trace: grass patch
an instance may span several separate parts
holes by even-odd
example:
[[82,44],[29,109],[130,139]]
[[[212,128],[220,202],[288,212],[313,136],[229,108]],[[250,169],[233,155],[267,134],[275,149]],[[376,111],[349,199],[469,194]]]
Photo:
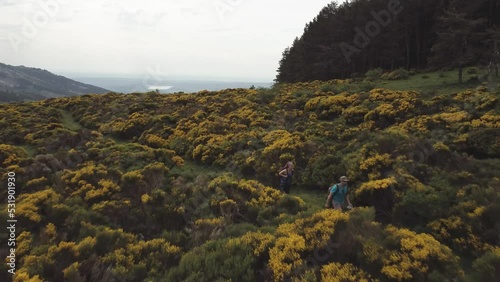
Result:
[[111,135],[104,135],[104,137],[110,139],[114,141],[116,145],[124,145],[130,143],[137,143],[135,142],[130,141],[132,140],[121,139],[115,136]]
[[32,146],[30,145],[25,144],[27,145],[22,145],[18,146],[20,147],[25,150],[25,151],[31,159],[33,157],[37,154],[37,150]]
[[477,74],[468,72],[469,68],[464,68],[463,75],[463,84],[458,84],[458,70],[428,72],[424,74],[419,74],[411,75],[408,79],[398,80],[378,80],[373,82],[375,87],[402,91],[408,90],[419,91],[423,93],[434,93],[437,95],[448,94],[479,86],[481,81],[473,79],[479,75]]
[[317,212],[323,209],[328,195],[328,190],[318,190],[314,191],[310,190],[302,189],[300,187],[296,188],[292,187],[290,194],[292,196],[297,196],[301,198],[305,202],[306,206],[306,210],[300,214],[305,215],[309,215]]
[[206,166],[200,165],[188,160],[184,160],[184,165],[181,167],[175,166],[171,169],[170,174],[176,177],[182,177],[188,180],[194,180],[197,176],[202,175],[208,176],[210,178],[214,178],[224,173],[224,171],[217,167],[211,166]]
[[82,127],[73,117],[70,113],[64,110],[60,110],[62,115],[62,124],[67,128],[73,131],[76,131],[82,128]]

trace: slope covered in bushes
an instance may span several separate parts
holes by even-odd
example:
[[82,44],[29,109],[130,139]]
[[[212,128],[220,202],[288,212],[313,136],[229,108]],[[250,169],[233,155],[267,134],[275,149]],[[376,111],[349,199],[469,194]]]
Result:
[[[3,279],[18,281],[212,281],[327,281],[337,278],[343,281],[442,281],[454,279],[461,281],[488,281],[498,276],[500,257],[499,239],[500,143],[499,93],[482,86],[445,94],[429,95],[421,92],[375,88],[372,82],[334,81],[274,85],[271,89],[229,89],[215,92],[163,95],[157,93],[89,95],[32,102],[0,105],[0,173],[2,183],[7,183],[8,173],[16,173],[16,274],[12,278],[5,263],[1,265]],[[322,208],[328,187],[343,174],[350,176],[354,211],[343,213]],[[286,195],[277,190],[277,169],[290,159],[297,165],[291,195]],[[7,213],[1,212],[1,221],[7,222]],[[3,212],[8,209],[5,201],[0,204]],[[8,199],[5,189],[0,192],[3,199]]]

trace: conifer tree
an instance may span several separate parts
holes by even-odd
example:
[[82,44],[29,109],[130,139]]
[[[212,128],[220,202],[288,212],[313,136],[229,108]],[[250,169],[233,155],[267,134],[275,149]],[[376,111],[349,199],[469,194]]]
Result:
[[467,18],[465,13],[459,13],[454,9],[445,11],[444,15],[440,17],[436,27],[438,36],[437,40],[431,49],[432,55],[429,60],[430,65],[437,67],[446,67],[444,66],[458,67],[458,81],[462,84],[463,71],[463,67],[477,62],[484,57],[485,49],[484,42],[492,35],[484,30],[487,21],[485,18],[475,19],[471,19]]

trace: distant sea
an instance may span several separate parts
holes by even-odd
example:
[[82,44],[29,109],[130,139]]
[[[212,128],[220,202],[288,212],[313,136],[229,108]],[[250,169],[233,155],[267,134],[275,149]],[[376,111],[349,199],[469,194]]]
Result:
[[161,83],[150,83],[144,79],[130,78],[104,77],[77,77],[75,76],[70,78],[83,83],[94,85],[114,92],[123,93],[146,92],[158,90],[162,93],[174,93],[178,92],[191,93],[201,91],[203,90],[214,91],[231,88],[249,88],[253,86],[257,88],[262,87],[266,88],[271,86],[272,82],[243,82],[215,81],[193,80],[162,80]]

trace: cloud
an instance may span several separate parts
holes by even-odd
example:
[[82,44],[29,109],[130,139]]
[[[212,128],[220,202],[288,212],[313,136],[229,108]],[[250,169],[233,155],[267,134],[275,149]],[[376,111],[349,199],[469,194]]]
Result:
[[168,14],[165,12],[154,12],[142,9],[131,12],[123,12],[119,14],[117,18],[119,23],[125,28],[129,29],[132,28],[144,27],[144,26],[148,27],[152,27],[156,26],[161,23],[163,19]]
[[0,6],[12,6],[20,3],[18,2],[20,1],[13,0],[0,0]]
[[[329,0],[312,0],[306,4],[300,1],[228,0],[90,0],[84,1],[66,0],[46,25],[38,27],[38,33],[27,41],[22,43],[17,54],[11,50],[3,51],[4,46],[9,46],[9,40],[0,40],[0,61],[52,69],[62,69],[86,72],[107,73],[142,73],[150,66],[158,65],[172,74],[252,77],[250,76],[273,78],[282,52],[286,46],[290,45],[294,38],[301,35],[305,23],[316,15],[323,4],[329,4]],[[31,20],[36,13],[44,10],[38,4],[49,0],[18,1],[14,0],[0,0],[0,37],[6,32],[22,34],[23,19]],[[218,5],[226,10],[217,10]],[[283,5],[287,5],[287,9],[283,9]]]

